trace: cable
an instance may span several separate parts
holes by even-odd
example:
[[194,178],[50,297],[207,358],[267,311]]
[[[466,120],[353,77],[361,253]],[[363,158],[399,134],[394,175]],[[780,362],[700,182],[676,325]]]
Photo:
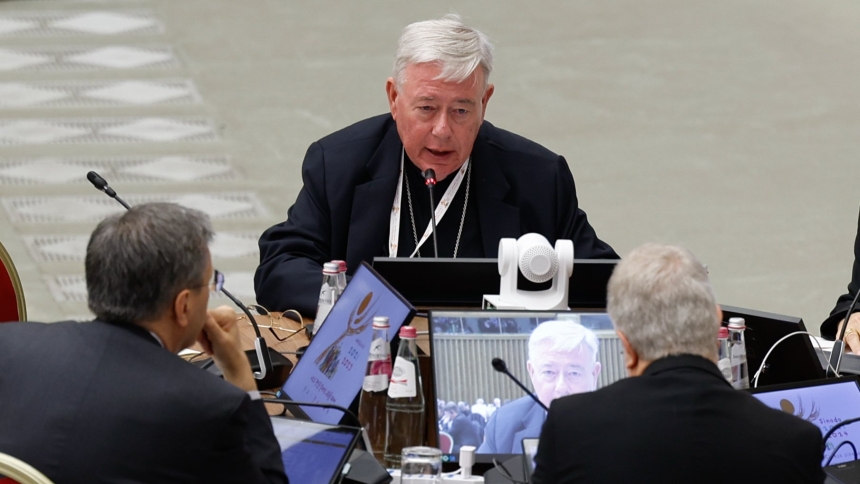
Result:
[[857,449],[854,444],[850,441],[847,440],[840,443],[834,450],[824,465],[825,467],[830,465],[832,461],[839,449],[843,446],[847,444],[852,448],[854,456],[854,460],[858,459]]
[[[821,351],[823,354],[824,352],[823,348],[818,340],[814,338],[814,335],[805,331],[795,331],[781,338],[771,346],[763,359],[759,368],[754,375],[753,384],[753,388],[757,388],[758,379],[763,371],[767,359],[771,353],[781,342],[794,335],[804,335],[813,336],[812,339]],[[828,360],[828,366],[838,378],[840,376]]]
[[496,469],[499,470],[500,474],[508,480],[516,484],[528,484],[527,482],[518,480],[513,477],[513,476],[507,469],[504,465],[495,458],[493,458],[492,461]]
[[[860,417],[856,418],[848,419],[838,423],[825,433],[823,437],[822,444],[823,448],[822,453],[826,452],[826,444],[832,433],[841,427],[857,422],[860,422]],[[855,456],[856,454],[856,448],[855,450]]]

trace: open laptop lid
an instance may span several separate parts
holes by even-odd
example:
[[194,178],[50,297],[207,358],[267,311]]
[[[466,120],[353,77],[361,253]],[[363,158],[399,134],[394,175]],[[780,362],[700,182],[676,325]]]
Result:
[[[372,321],[374,316],[387,316],[390,322],[389,339],[393,339],[402,325],[410,321],[416,310],[392,288],[367,264],[363,262],[335,304],[277,395],[278,398],[307,402],[328,403],[345,407],[349,407],[360,391],[366,368],[372,336]],[[341,421],[344,415],[339,410],[310,407],[291,407],[290,411],[298,417],[308,418],[315,422],[335,424]]]
[[[440,307],[481,307],[484,294],[498,294],[500,289],[500,278],[497,258],[398,258],[376,257],[373,261],[373,268],[415,306]],[[606,307],[606,286],[618,260],[575,259],[573,273],[569,281],[568,304],[569,308],[593,309]],[[529,281],[520,275],[518,287],[525,290],[538,290],[550,288],[551,283],[537,284]]]
[[[839,422],[852,418],[860,417],[860,385],[856,376],[800,382],[749,390],[752,395],[769,407],[787,412],[812,423],[821,429],[822,435]],[[823,464],[843,441],[850,441],[856,449],[860,449],[860,424],[851,424],[837,430],[826,443]],[[838,464],[858,459],[853,450],[847,444],[842,446],[832,460],[831,464]]]
[[333,484],[340,481],[343,468],[361,435],[359,428],[323,424],[281,417],[271,417],[274,433],[280,447],[282,459],[287,476],[291,483],[306,483]]
[[[745,319],[746,329],[744,333],[749,370],[750,380],[760,366],[763,358],[774,344],[783,337],[797,331],[807,331],[801,318],[723,305],[719,305],[723,312],[723,325],[727,324],[728,320],[733,317],[741,317]],[[766,366],[759,379],[758,386],[764,386],[825,378],[825,373],[809,337],[798,335],[789,338],[779,344],[768,357]]]
[[532,476],[535,470],[535,457],[538,451],[539,439],[537,438],[526,438],[522,440],[524,465],[523,467],[526,474],[528,483],[532,483]]

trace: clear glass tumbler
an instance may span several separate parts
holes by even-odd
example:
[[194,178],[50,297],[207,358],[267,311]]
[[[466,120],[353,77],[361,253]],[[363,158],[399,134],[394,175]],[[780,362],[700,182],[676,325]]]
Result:
[[441,484],[442,459],[441,459],[442,453],[440,449],[429,447],[419,446],[421,447],[407,447],[402,450],[401,459],[401,484]]

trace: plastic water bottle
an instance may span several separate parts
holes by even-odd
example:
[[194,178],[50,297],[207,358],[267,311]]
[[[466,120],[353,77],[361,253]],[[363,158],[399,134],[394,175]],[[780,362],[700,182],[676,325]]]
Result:
[[323,279],[320,291],[317,313],[314,322],[314,326],[312,334],[315,335],[325,320],[338,298],[339,294],[337,285],[338,265],[330,262],[323,265]]
[[729,351],[729,329],[721,326],[718,335],[718,361],[717,365],[723,376],[729,383],[733,383],[732,376],[732,366]]
[[390,343],[388,338],[389,324],[389,318],[384,316],[376,316],[373,320],[373,335],[359,403],[359,419],[367,434],[371,446],[371,450],[378,461],[382,462],[384,458],[387,418],[386,407],[387,393],[392,372]]
[[384,457],[386,468],[401,468],[401,452],[406,447],[419,446],[423,443],[425,410],[425,405],[416,348],[416,331],[415,327],[403,326],[400,331],[401,342],[392,372],[386,405],[387,417],[387,425]]
[[730,318],[728,326],[729,336],[728,344],[729,348],[729,355],[731,363],[732,381],[733,387],[737,389],[745,389],[749,388],[749,377],[744,335],[745,325],[745,319],[737,317],[735,318]]

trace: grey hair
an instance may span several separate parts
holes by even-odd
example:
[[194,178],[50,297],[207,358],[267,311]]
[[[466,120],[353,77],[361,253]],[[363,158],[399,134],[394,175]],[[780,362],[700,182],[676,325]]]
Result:
[[646,244],[634,250],[618,264],[608,284],[608,311],[616,329],[624,333],[642,360],[649,361],[676,354],[694,354],[713,359],[716,354],[716,339],[720,324],[714,294],[705,267],[686,249],[674,246],[655,244]]
[[464,25],[459,15],[449,14],[439,19],[416,22],[405,27],[399,40],[395,56],[393,75],[397,88],[401,87],[404,81],[404,71],[409,64],[438,63],[443,67],[438,79],[454,82],[463,82],[480,66],[484,73],[484,88],[489,84],[489,77],[493,67],[493,47],[486,35],[479,31]]
[[534,329],[530,336],[528,344],[529,360],[540,351],[537,347],[546,342],[551,344],[550,348],[541,350],[545,351],[570,352],[582,347],[581,343],[591,350],[593,361],[597,362],[599,344],[596,335],[590,330],[575,321],[568,320],[544,321]]
[[89,309],[101,320],[116,324],[132,325],[155,320],[167,310],[180,291],[200,286],[206,276],[209,258],[208,245],[213,237],[213,231],[207,216],[202,212],[171,203],[148,203],[133,207],[125,213],[109,217],[98,224],[89,241],[86,252],[85,267]]

